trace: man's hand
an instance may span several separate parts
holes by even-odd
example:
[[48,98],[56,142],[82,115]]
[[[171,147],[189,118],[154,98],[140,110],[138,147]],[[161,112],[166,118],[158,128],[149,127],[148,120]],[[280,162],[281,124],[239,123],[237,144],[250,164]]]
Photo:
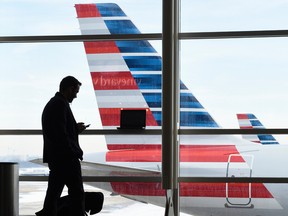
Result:
[[78,133],[82,133],[86,128],[85,124],[83,122],[79,122],[78,124],[77,122],[78,129]]

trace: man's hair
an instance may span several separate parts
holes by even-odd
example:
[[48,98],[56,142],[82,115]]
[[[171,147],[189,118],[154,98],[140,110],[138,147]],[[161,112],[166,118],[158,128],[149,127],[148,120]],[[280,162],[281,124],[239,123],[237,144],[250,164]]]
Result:
[[60,83],[59,89],[60,91],[61,92],[71,87],[75,87],[79,85],[80,86],[82,85],[81,82],[78,81],[75,77],[71,76],[66,76],[68,77],[63,78],[61,82]]

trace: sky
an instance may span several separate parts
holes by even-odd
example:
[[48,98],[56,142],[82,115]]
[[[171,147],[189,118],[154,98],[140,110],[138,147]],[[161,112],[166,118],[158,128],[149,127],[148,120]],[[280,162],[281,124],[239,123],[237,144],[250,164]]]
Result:
[[[288,67],[288,38],[281,38],[201,40],[185,40],[180,43],[181,55],[181,79],[218,123],[224,128],[238,128],[236,113],[250,112],[255,114],[267,128],[287,128],[288,120],[288,79],[287,75]],[[40,121],[43,108],[47,102],[56,93],[60,81],[64,76],[72,75],[78,78],[83,84],[77,98],[72,102],[72,109],[77,120],[91,124],[90,129],[101,128],[100,120],[83,44],[78,42],[69,43],[38,43],[0,44],[0,102],[0,129],[41,129]],[[207,0],[203,1],[183,0],[181,4],[181,32],[236,31],[288,29],[288,0]],[[76,35],[80,34],[74,3],[110,2],[112,1],[64,0],[1,0],[0,15],[0,36],[51,35]],[[116,0],[118,4],[139,29],[142,33],[161,33],[161,16],[162,0]],[[15,137],[11,136],[0,136],[1,158],[10,156],[20,150],[24,158],[33,155],[42,155],[42,137],[28,136]],[[80,137],[84,152],[105,150],[105,145],[103,137],[96,136]],[[288,144],[288,135],[275,136],[283,144]],[[161,54],[161,41],[151,41],[157,51]]]
[[[286,128],[288,120],[288,87],[287,82],[288,38],[272,38],[201,40],[184,40],[180,42],[181,58],[181,79],[217,122],[224,128],[238,128],[236,113],[250,112],[255,114],[267,128]],[[72,102],[72,107],[76,120],[91,124],[90,129],[101,128],[101,124],[83,45],[80,41],[68,43],[20,43],[0,44],[0,77],[1,83],[0,129],[41,129],[40,119],[43,108],[47,102],[56,93],[60,81],[64,76],[73,75],[83,83],[77,99]],[[182,0],[181,5],[181,32],[235,31],[287,29],[288,21],[288,0],[276,0],[230,1],[226,0],[214,1],[200,1]],[[78,35],[80,32],[74,5],[78,3],[111,2],[106,0],[99,1],[77,0],[44,0],[40,2],[36,0],[2,0],[0,11],[0,36],[51,35]],[[162,28],[161,21],[162,0],[137,0],[137,2],[130,0],[118,0],[117,3],[142,33],[160,33]],[[21,143],[38,143],[41,138],[34,137],[35,141],[31,142],[31,137],[20,137]],[[1,139],[8,147],[16,139],[2,135]],[[161,41],[150,41],[161,56]],[[288,143],[287,135],[276,136],[282,143]],[[94,145],[96,137],[83,140],[92,140],[89,145]],[[41,151],[41,146],[34,144],[37,152]],[[97,148],[104,149],[105,147],[98,145]],[[104,141],[97,138],[97,143]],[[29,149],[25,149],[29,155]]]
[[[287,62],[287,38],[267,38],[263,39],[232,39],[210,40],[185,40],[181,42],[181,79],[223,128],[238,128],[235,112],[254,112],[267,127],[286,127],[288,119],[287,111],[288,106],[286,78]],[[57,91],[59,81],[64,75],[71,74],[77,76],[83,83],[79,97],[72,105],[76,116],[83,121],[91,124],[91,128],[99,127],[99,117],[97,117],[97,108],[87,64],[82,43],[26,43],[21,44],[1,44],[0,56],[1,60],[1,92],[5,92],[0,98],[3,103],[0,109],[1,117],[0,128],[39,128],[41,111],[46,102]],[[287,29],[288,17],[286,13],[288,6],[288,0],[262,1],[258,0],[250,1],[200,1],[182,0],[181,31],[186,32],[224,31],[253,30]],[[80,34],[79,27],[74,8],[74,3],[90,3],[95,1],[81,0],[62,1],[56,0],[39,2],[35,0],[19,1],[4,0],[0,9],[0,27],[2,36],[25,35],[47,35]],[[136,5],[132,0],[116,1],[143,33],[153,32],[161,32],[161,12],[162,4],[160,0],[138,0]],[[161,42],[151,42],[161,55]],[[111,2],[102,0],[96,2]]]
[[[181,79],[217,122],[224,128],[239,128],[235,113],[254,113],[267,128],[286,128],[288,120],[287,74],[288,66],[288,38],[277,38],[185,40],[180,42],[181,58]],[[73,75],[83,83],[77,99],[72,102],[72,107],[76,120],[91,124],[90,129],[101,128],[101,124],[83,45],[80,41],[68,43],[20,43],[0,44],[0,81],[0,102],[0,129],[41,129],[40,121],[43,108],[47,102],[56,93],[60,81],[64,76]],[[288,8],[288,0],[276,0],[272,1],[264,0],[230,1],[226,0],[214,1],[200,1],[182,0],[181,5],[181,32],[238,31],[282,29],[288,29],[288,16],[286,12]],[[76,16],[74,4],[95,2],[86,0],[44,0],[40,2],[36,0],[2,0],[0,11],[0,36],[51,35],[80,35],[79,25]],[[161,18],[162,1],[157,0],[124,0],[118,0],[117,3],[142,33],[161,33]],[[10,145],[17,140],[18,145],[31,144],[40,153],[42,146],[34,143],[42,142],[40,137],[16,137],[1,136],[0,141],[10,154],[15,150]],[[97,149],[105,150],[105,144],[103,138],[99,141],[99,137],[80,138],[88,142],[87,149],[94,145],[97,138]],[[161,56],[161,41],[150,41]],[[288,143],[287,135],[281,135],[276,137],[282,143]],[[20,149],[29,154],[29,147]],[[96,2],[110,2],[106,0]]]

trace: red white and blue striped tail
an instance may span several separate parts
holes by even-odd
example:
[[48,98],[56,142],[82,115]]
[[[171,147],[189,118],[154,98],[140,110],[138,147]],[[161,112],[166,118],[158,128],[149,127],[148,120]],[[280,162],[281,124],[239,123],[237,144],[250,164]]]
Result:
[[[162,75],[162,59],[156,51],[147,40],[132,40],[116,41],[90,41],[84,42],[85,49],[92,79],[103,128],[110,129],[120,126],[120,109],[147,109],[147,129],[159,128],[162,123],[162,112],[161,101],[162,93],[161,89]],[[98,4],[77,4],[75,5],[82,34],[104,35],[111,34],[139,34],[141,33],[116,3],[100,3]],[[189,90],[181,80],[180,111],[180,126],[183,128],[218,128],[219,126]],[[139,136],[132,137],[127,145],[127,138],[122,135],[119,137],[114,135],[106,137],[108,149],[140,148],[140,144],[146,148],[155,147],[159,148],[161,143],[161,136],[142,136],[139,140]],[[121,140],[126,141],[121,144]]]
[[[254,114],[248,113],[244,113],[246,114],[237,114],[238,124],[239,122],[240,129],[263,129],[265,128],[262,124],[256,117]],[[279,144],[277,140],[275,139],[273,135],[267,134],[263,135],[260,134],[256,135],[242,135],[243,139],[245,139],[256,143],[260,143],[264,145],[273,144]]]

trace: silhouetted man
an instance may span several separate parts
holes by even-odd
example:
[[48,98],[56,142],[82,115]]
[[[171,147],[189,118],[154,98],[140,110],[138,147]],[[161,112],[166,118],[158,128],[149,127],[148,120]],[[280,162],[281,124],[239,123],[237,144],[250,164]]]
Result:
[[43,162],[48,164],[50,170],[48,182],[48,187],[46,193],[43,210],[44,216],[57,216],[57,201],[60,197],[65,185],[67,186],[71,204],[71,210],[69,216],[85,216],[84,199],[84,193],[80,161],[83,160],[83,152],[79,145],[78,138],[78,134],[82,132],[86,128],[84,123],[76,123],[69,104],[77,97],[81,84],[77,79],[71,76],[66,76],[60,83],[59,91],[50,100],[44,108],[42,116],[42,126],[44,143],[43,156]]

